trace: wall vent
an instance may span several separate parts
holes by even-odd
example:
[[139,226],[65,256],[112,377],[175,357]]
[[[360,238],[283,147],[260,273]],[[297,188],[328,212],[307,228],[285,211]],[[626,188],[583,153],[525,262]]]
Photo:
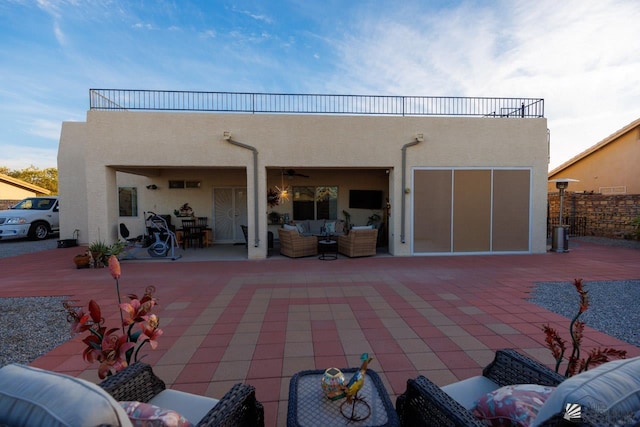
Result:
[[611,187],[601,187],[599,188],[599,192],[604,195],[622,194],[626,194],[626,186],[615,186]]

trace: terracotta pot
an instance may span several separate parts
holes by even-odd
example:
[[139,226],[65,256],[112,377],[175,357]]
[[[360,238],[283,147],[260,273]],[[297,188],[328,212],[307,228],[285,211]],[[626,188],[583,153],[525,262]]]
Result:
[[77,269],[88,268],[90,268],[91,257],[88,255],[76,255],[74,258],[74,262],[76,266]]

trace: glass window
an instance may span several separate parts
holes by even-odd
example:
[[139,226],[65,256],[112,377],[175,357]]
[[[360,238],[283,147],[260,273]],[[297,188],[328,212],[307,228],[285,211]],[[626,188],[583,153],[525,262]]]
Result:
[[118,187],[119,205],[119,215],[124,217],[131,216],[138,216],[138,211],[137,188],[135,187]]
[[309,186],[293,187],[293,220],[337,219],[338,215],[337,203],[338,195],[338,186],[321,186],[317,187]]

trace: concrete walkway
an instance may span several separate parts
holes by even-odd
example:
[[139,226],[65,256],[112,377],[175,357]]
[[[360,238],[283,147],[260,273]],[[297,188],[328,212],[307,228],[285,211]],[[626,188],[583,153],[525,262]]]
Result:
[[[146,286],[155,285],[160,305],[157,311],[164,334],[159,340],[159,349],[147,352],[146,361],[152,364],[157,374],[172,388],[220,398],[235,382],[246,382],[256,386],[258,399],[265,405],[266,426],[285,426],[289,380],[297,370],[358,366],[361,352],[369,352],[375,359],[369,366],[380,374],[392,399],[404,391],[406,380],[422,373],[441,385],[475,375],[491,360],[496,349],[511,347],[550,365],[551,361],[540,326],[548,322],[567,338],[568,320],[527,301],[528,294],[536,282],[547,281],[597,280],[640,279],[640,250],[572,242],[571,252],[562,254],[423,257],[376,257],[323,262],[314,257],[302,259],[273,258],[258,261],[238,260],[191,262],[186,258],[170,262],[122,261],[121,294],[142,294]],[[80,248],[48,250],[0,259],[0,297],[64,295],[84,303],[93,298],[99,302],[108,325],[118,325],[115,283],[107,269],[76,270],[71,260]],[[83,362],[81,337],[76,337],[34,361],[32,365],[97,381],[97,367]],[[587,327],[584,347],[605,346],[628,350],[630,356],[640,355],[640,349]]]

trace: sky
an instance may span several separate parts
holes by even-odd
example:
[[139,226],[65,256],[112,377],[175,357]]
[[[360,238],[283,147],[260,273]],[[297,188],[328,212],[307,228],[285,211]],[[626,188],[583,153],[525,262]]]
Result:
[[423,96],[516,97],[544,98],[550,138],[550,170],[556,167],[640,117],[640,0],[499,0],[455,1],[433,0],[259,0],[0,0],[0,165],[12,169],[57,167],[57,153],[62,121],[86,121],[90,88],[246,92]]

